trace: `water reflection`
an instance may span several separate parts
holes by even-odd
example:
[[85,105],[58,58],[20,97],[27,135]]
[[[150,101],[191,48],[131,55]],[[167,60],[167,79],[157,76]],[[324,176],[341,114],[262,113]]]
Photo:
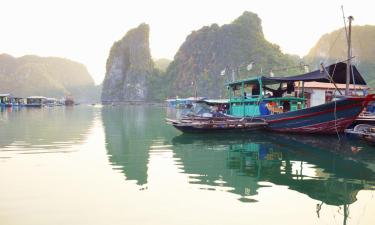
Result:
[[[375,188],[375,174],[372,169],[375,156],[372,149],[355,142],[339,141],[333,137],[315,137],[288,135],[283,135],[272,133],[259,133],[239,136],[235,135],[218,136],[208,135],[181,135],[173,139],[174,150],[177,158],[181,158],[185,173],[191,175],[191,182],[213,188],[228,187],[230,192],[238,194],[241,201],[257,201],[253,197],[257,195],[259,189],[273,184],[286,186],[290,189],[307,195],[311,198],[329,205],[340,205],[351,204],[356,201],[356,196],[359,190],[369,190]],[[352,152],[353,148],[361,150]]]
[[154,143],[163,143],[168,134],[174,135],[173,130],[169,129],[165,125],[162,120],[164,116],[164,111],[159,108],[138,106],[112,107],[108,106],[102,108],[102,119],[105,132],[106,146],[110,161],[115,168],[123,172],[127,180],[134,180],[140,186],[147,184],[147,167],[150,155],[150,150]]
[[2,108],[0,115],[0,150],[2,157],[9,157],[11,153],[31,154],[59,152],[63,152],[74,144],[81,143],[87,135],[94,118],[94,112],[91,107],[80,107],[68,108],[63,107],[35,109],[33,108]]
[[[213,134],[182,134],[164,123],[165,112],[162,108],[133,106],[123,107],[102,107],[102,117],[108,158],[112,168],[122,173],[128,183],[134,183],[139,190],[145,191],[150,195],[168,196],[167,192],[171,189],[181,191],[177,195],[188,196],[192,194],[191,189],[200,192],[211,191],[216,194],[219,199],[223,197],[222,193],[233,193],[239,204],[259,206],[258,202],[265,205],[264,190],[280,190],[280,186],[291,190],[287,193],[299,193],[291,200],[296,200],[300,196],[304,196],[303,201],[313,205],[304,206],[319,218],[322,210],[330,210],[334,207],[339,209],[334,212],[344,216],[345,222],[349,215],[348,207],[357,201],[360,190],[374,190],[375,184],[375,153],[372,147],[361,141],[348,141],[343,136],[339,139],[335,136],[311,136],[285,135],[274,133]],[[283,198],[276,193],[272,193],[275,201]]]

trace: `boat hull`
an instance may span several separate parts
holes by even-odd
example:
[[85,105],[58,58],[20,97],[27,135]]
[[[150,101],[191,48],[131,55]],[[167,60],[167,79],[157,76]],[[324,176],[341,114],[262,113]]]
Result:
[[244,132],[257,130],[266,128],[265,127],[265,125],[261,124],[250,127],[209,127],[211,128],[205,127],[199,127],[191,125],[187,126],[172,125],[174,126],[174,127],[182,132],[187,133],[200,133],[227,132]]
[[268,123],[268,128],[269,130],[281,132],[319,134],[332,134],[340,132],[344,132],[346,128],[352,124],[358,116],[368,104],[368,103],[374,99],[373,94],[365,97],[349,97],[317,106],[295,111],[265,116],[261,117],[263,119]]
[[254,130],[263,129],[268,125],[264,120],[256,119],[246,120],[248,119],[242,118],[227,117],[217,118],[187,117],[186,119],[180,120],[166,119],[167,123],[174,126],[177,129],[183,132],[190,133],[223,132],[233,131],[235,132],[239,131],[241,132],[246,131],[250,131]]

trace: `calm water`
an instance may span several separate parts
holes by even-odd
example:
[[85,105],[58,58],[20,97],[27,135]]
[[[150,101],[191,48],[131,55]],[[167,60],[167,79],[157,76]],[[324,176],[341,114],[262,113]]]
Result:
[[18,111],[2,111],[0,115],[0,225],[14,225],[101,224],[105,225],[118,224],[195,224],[335,224],[375,224],[375,148],[360,141],[347,141],[342,137],[340,142],[336,136],[310,137],[270,133],[199,135],[184,135],[164,123],[165,108],[132,106],[124,107],[98,107],[80,106],[73,108],[25,109]]

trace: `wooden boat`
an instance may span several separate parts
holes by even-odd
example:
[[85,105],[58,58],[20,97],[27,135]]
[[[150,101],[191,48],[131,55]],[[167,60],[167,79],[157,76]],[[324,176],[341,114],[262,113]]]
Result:
[[177,129],[183,132],[207,132],[230,131],[248,131],[258,129],[262,129],[268,124],[264,120],[260,119],[243,118],[239,118],[227,116],[217,117],[188,116],[178,119],[166,119],[167,123],[174,126]]
[[355,125],[362,124],[375,124],[375,113],[371,113],[364,111],[366,112],[363,112],[357,117],[355,121]]
[[65,103],[66,106],[73,106],[75,103],[73,97],[74,96],[68,95],[70,96],[66,96]]
[[375,144],[375,125],[363,124],[358,124],[360,125],[356,125],[353,129],[347,129],[346,128],[345,133],[356,136],[362,139],[371,143]]
[[[358,116],[368,104],[369,102],[374,101],[374,95],[360,96],[337,96],[330,102],[312,107],[307,107],[304,86],[304,82],[314,81],[330,83],[345,83],[346,71],[347,66],[345,62],[340,62],[309,73],[295,76],[285,77],[271,77],[261,76],[230,83],[228,85],[230,99],[229,104],[230,109],[228,114],[239,117],[248,117],[262,119],[267,122],[267,129],[280,132],[309,133],[315,133],[332,134],[338,132],[343,132]],[[350,70],[353,75],[349,83],[353,83],[353,76],[356,84],[366,85],[366,83],[354,65]],[[279,88],[275,90],[269,86],[279,85]],[[299,88],[296,88],[296,83],[302,83]]]

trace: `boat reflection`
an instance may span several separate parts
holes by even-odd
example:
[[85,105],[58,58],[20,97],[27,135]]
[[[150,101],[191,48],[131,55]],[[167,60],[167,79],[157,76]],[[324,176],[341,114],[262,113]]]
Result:
[[174,150],[176,157],[180,158],[186,172],[191,178],[191,183],[195,183],[213,188],[226,186],[229,191],[238,194],[241,201],[255,201],[259,189],[267,187],[268,183],[286,186],[290,189],[297,191],[326,204],[337,206],[351,204],[356,201],[356,195],[361,190],[369,190],[375,188],[375,173],[373,164],[375,157],[374,151],[365,145],[361,146],[361,142],[352,142],[345,140],[338,141],[336,137],[288,135],[269,133],[258,133],[244,136],[232,135],[218,136],[190,135],[184,134],[173,139]]

